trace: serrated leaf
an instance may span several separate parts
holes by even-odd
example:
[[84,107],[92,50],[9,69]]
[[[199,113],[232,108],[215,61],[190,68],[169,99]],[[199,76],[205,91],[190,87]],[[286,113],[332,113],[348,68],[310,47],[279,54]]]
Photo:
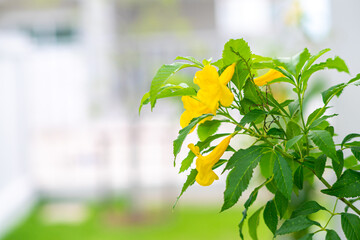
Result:
[[291,121],[288,122],[286,128],[286,134],[289,139],[290,137],[290,139],[294,137],[302,134],[301,131],[301,129],[299,125],[295,122],[291,120]]
[[192,169],[190,172],[190,174],[188,175],[186,180],[178,197],[177,198],[177,199],[174,205],[173,204],[173,209],[175,208],[178,202],[178,201],[183,194],[187,189],[189,187],[195,183],[195,179],[198,172],[196,169]]
[[296,68],[296,75],[297,77],[300,73],[306,62],[311,56],[311,55],[306,47],[303,51],[295,56],[297,61]]
[[297,113],[298,111],[299,113],[300,107],[299,102],[300,101],[296,100],[294,101],[288,105],[289,112],[291,117],[293,118]]
[[221,212],[233,206],[237,202],[243,191],[245,191],[249,183],[252,176],[253,170],[257,165],[260,160],[264,148],[260,146],[253,146],[249,148],[242,151],[242,149],[236,152],[229,160],[227,165],[224,169],[228,169],[232,168],[227,177],[226,184],[226,188],[224,194],[224,203],[222,207]]
[[150,88],[150,93],[149,91],[150,96],[151,108],[155,107],[156,97],[157,95],[163,85],[169,78],[171,76],[178,71],[184,68],[197,66],[193,64],[181,63],[177,62],[172,64],[162,65],[155,75],[153,79],[152,80]]
[[231,39],[224,45],[224,49],[222,54],[222,58],[224,66],[228,66],[236,61],[237,63],[232,81],[239,90],[241,90],[250,72],[252,61],[251,52],[250,48],[248,44],[245,40],[241,39]]
[[293,186],[292,172],[290,167],[286,160],[279,154],[277,152],[273,152],[273,156],[275,164],[274,165],[274,171],[273,169],[274,175],[274,179],[278,188],[281,192],[287,199],[291,199],[292,188]]
[[311,130],[308,135],[314,143],[318,146],[321,151],[333,160],[339,163],[339,161],[337,158],[337,156],[334,142],[329,132],[325,130]]
[[302,215],[297,217],[286,220],[280,228],[276,231],[276,235],[281,235],[296,232],[303,230],[313,225],[321,226],[318,222],[310,220],[306,216]]
[[336,56],[332,59],[333,58],[329,58],[324,62],[320,62],[322,63],[312,65],[308,70],[303,72],[303,78],[307,79],[314,73],[321,70],[328,69],[335,69],[339,72],[344,72],[349,73],[349,71],[344,61],[340,57]]
[[328,119],[339,115],[337,114],[334,114],[330,115],[326,115],[318,119],[314,120],[312,124],[309,127],[309,129],[314,129]]
[[192,119],[188,126],[187,126],[179,131],[179,134],[177,138],[173,143],[173,151],[175,159],[176,159],[177,154],[179,153],[182,145],[186,137],[189,133],[193,127],[194,127],[202,120],[210,116],[214,116],[211,114],[205,114],[196,118]]
[[210,121],[206,121],[199,125],[197,129],[197,132],[200,140],[203,141],[207,138],[215,133],[218,129],[221,124],[221,121],[217,120],[212,120]]
[[183,56],[179,56],[174,59],[176,60],[184,60],[189,61],[197,65],[201,68],[205,67],[204,66],[201,62],[193,57],[189,56],[181,57]]
[[314,62],[320,57],[324,54],[330,51],[330,50],[331,49],[328,48],[324,49],[320,51],[316,54],[310,57],[310,58],[304,67],[304,71],[305,70],[309,69]]
[[235,62],[240,61],[247,62],[251,61],[252,57],[251,56],[251,52],[250,48],[248,44],[245,40],[241,39],[231,39],[224,45],[224,49],[222,54],[224,65],[229,65]]
[[341,148],[343,148],[344,144],[355,138],[360,137],[360,134],[354,133],[350,133],[352,134],[348,134],[343,140],[341,144]]
[[326,230],[327,232],[325,240],[341,240],[337,233],[333,230],[328,229]]
[[304,172],[303,167],[301,164],[296,170],[294,174],[294,183],[296,187],[300,190],[304,189],[303,188],[304,175],[303,170]]
[[333,185],[330,189],[327,189],[321,190],[322,193],[338,197],[359,197],[360,195],[360,173],[356,171],[349,169],[348,168],[343,174]]
[[246,124],[254,122],[259,118],[267,114],[267,112],[258,109],[254,109],[249,112],[241,119],[240,124],[240,125],[245,126]]
[[321,117],[325,112],[327,108],[319,108],[315,110],[309,115],[309,117],[307,119],[306,126],[308,126],[313,123],[313,121]]
[[280,191],[277,191],[275,194],[274,200],[277,211],[280,218],[281,219],[282,219],[287,210],[289,201],[286,198]]
[[341,225],[345,235],[348,240],[360,240],[360,220],[358,216],[354,214],[346,213],[341,213]]
[[315,201],[308,201],[303,204],[292,213],[291,218],[293,218],[304,215],[305,216],[310,214],[315,213],[321,210],[326,210],[326,208],[325,208],[319,204]]
[[344,159],[342,150],[339,150],[335,153],[337,153],[337,156],[338,162],[337,162],[333,160],[332,159],[332,163],[333,169],[336,174],[336,175],[338,179],[341,175],[344,165]]
[[323,103],[327,105],[331,99],[335,96],[339,97],[341,94],[343,90],[347,85],[343,83],[342,83],[331,87],[322,93],[322,95]]
[[275,204],[273,200],[271,200],[267,202],[267,203],[264,210],[263,216],[265,223],[271,232],[275,235],[277,228],[278,221],[277,212]]
[[245,99],[254,103],[257,105],[261,104],[262,100],[261,101],[261,97],[258,91],[257,90],[258,87],[253,83],[251,81],[247,81],[245,84],[244,89],[244,99]]
[[257,228],[259,224],[259,220],[260,214],[263,208],[264,207],[261,207],[250,217],[248,221],[249,233],[252,239],[254,240],[258,240],[257,233]]
[[304,135],[298,135],[292,138],[288,141],[286,143],[286,149],[289,149],[297,143],[303,136]]
[[327,158],[325,154],[323,154],[319,156],[316,160],[314,164],[314,168],[315,174],[318,178],[322,178],[322,176],[324,172]]
[[252,191],[249,197],[245,203],[244,206],[245,208],[242,213],[243,216],[238,226],[239,230],[239,234],[242,240],[243,239],[244,239],[243,233],[242,232],[242,228],[245,220],[247,216],[247,212],[250,206],[255,202],[258,195],[258,193],[259,189],[263,187],[265,183],[263,183]]

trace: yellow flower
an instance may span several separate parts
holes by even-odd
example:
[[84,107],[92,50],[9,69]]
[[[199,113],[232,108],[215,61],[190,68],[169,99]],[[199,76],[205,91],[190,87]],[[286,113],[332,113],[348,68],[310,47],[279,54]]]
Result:
[[197,156],[196,163],[196,168],[198,172],[197,177],[196,175],[196,180],[199,184],[203,186],[207,186],[211,185],[214,181],[214,180],[218,180],[219,178],[216,174],[212,169],[212,168],[219,160],[222,155],[223,155],[227,148],[233,135],[230,135],[224,139],[215,147],[211,153],[206,156],[203,156],[200,154],[199,147],[194,145],[195,144],[189,144],[188,146],[193,153]]
[[[208,113],[212,113],[211,111],[205,104],[194,98],[189,96],[184,96],[183,95],[182,100],[185,110],[181,116],[180,119],[180,124],[182,128],[186,127],[190,122],[192,119]],[[211,119],[211,117],[207,117],[200,122],[203,122]],[[191,133],[194,129],[194,127],[191,131]]]
[[200,89],[197,94],[198,99],[209,107],[212,113],[215,114],[219,106],[219,100],[222,105],[226,107],[230,106],[234,99],[233,93],[228,89],[226,85],[231,79],[234,73],[235,69],[235,63],[225,69],[219,78],[218,72],[215,67],[211,65],[207,65],[200,71],[196,72],[194,79],[194,83],[198,85]]
[[262,86],[267,84],[267,83],[272,81],[278,78],[284,77],[284,75],[280,72],[276,70],[272,69],[265,74],[259,77],[254,79],[254,83],[258,86]]

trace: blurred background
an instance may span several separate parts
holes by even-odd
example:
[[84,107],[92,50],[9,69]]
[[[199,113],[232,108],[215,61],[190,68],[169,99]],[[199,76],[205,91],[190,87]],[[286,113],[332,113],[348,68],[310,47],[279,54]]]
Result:
[[[178,169],[173,167],[172,141],[177,135],[182,106],[178,99],[160,100],[153,112],[145,105],[139,118],[138,109],[141,97],[149,88],[151,79],[162,64],[172,63],[176,56],[193,56],[199,59],[220,58],[224,43],[230,38],[246,38],[254,53],[267,56],[292,56],[307,46],[313,53],[329,46],[333,50],[327,57],[338,55],[344,59],[353,75],[360,72],[359,46],[360,33],[358,29],[360,2],[356,0],[340,1],[328,0],[62,0],[0,0],[0,240],[61,240],[162,239],[238,239],[237,224],[241,218],[242,204],[219,215],[225,178],[206,188],[195,185],[185,193],[173,212],[172,208],[187,174],[177,175]],[[360,115],[343,106],[356,104],[360,99],[357,88],[351,87],[336,102],[332,111],[340,114],[333,122],[340,138],[351,132],[359,132]],[[325,74],[317,74],[313,81],[314,91],[348,80],[349,76],[331,71]],[[307,104],[309,112],[320,105],[320,94]],[[189,69],[176,77],[192,80],[194,72]],[[270,239],[270,232],[260,223],[262,239]],[[197,137],[191,136],[188,141],[195,141]]]

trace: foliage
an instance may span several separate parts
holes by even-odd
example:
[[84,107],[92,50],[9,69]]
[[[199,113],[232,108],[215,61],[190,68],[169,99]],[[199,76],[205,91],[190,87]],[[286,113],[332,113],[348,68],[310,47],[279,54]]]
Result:
[[[141,106],[150,102],[153,108],[157,99],[174,96],[185,96],[199,102],[197,105],[202,107],[200,116],[195,115],[188,125],[179,131],[179,136],[174,142],[174,156],[178,154],[186,137],[196,126],[200,141],[195,146],[199,154],[195,155],[191,151],[181,164],[180,173],[192,167],[195,156],[197,164],[201,155],[209,152],[216,155],[211,144],[213,140],[224,136],[247,135],[253,137],[253,143],[249,148],[234,149],[229,145],[226,151],[232,151],[233,155],[228,159],[219,160],[215,165],[211,164],[212,169],[225,165],[222,174],[227,173],[224,201],[221,211],[225,211],[236,204],[248,188],[253,177],[253,172],[259,166],[263,181],[261,185],[253,189],[245,204],[242,218],[239,225],[240,238],[244,239],[243,230],[244,222],[248,220],[250,237],[258,240],[257,227],[262,218],[274,237],[306,230],[312,225],[315,230],[303,236],[302,239],[310,239],[319,232],[326,231],[326,239],[340,239],[338,233],[327,226],[333,217],[339,217],[344,234],[348,239],[360,239],[360,210],[353,205],[360,197],[360,163],[360,142],[356,140],[360,134],[352,133],[346,136],[339,145],[334,142],[334,128],[328,120],[338,114],[327,115],[331,100],[341,95],[346,87],[360,84],[360,73],[346,82],[336,84],[321,93],[323,104],[309,115],[305,115],[304,103],[307,99],[308,83],[316,72],[327,69],[332,69],[349,74],[348,67],[340,57],[329,58],[322,62],[318,59],[331,50],[325,49],[313,55],[306,49],[290,58],[270,58],[253,54],[247,42],[242,39],[231,40],[225,44],[221,59],[213,63],[207,60],[201,62],[191,57],[180,57],[176,59],[184,61],[162,66],[152,82],[150,92],[145,94],[141,102]],[[292,194],[297,194],[304,188],[304,184],[312,184],[315,178],[325,186],[320,193],[325,197],[334,198],[335,202],[342,201],[346,206],[343,212],[330,211],[313,199],[295,210],[291,209]],[[195,74],[194,83],[200,85],[200,91],[184,85],[175,86],[167,84],[167,78],[184,67],[194,67],[202,69]],[[279,102],[271,90],[272,83],[289,84],[295,93],[285,101]],[[273,195],[264,206],[257,205],[256,211],[248,218],[248,211],[256,200],[259,192],[263,190],[265,186]],[[196,182],[198,163],[191,171],[179,196],[189,187]],[[326,211],[331,215],[325,224],[311,219],[311,214],[320,211]],[[217,133],[221,124],[233,125],[234,131],[230,133]],[[336,175],[337,181],[331,186],[323,176],[326,168],[326,173]],[[219,73],[209,72],[213,68],[208,65],[216,66]],[[268,73],[258,76],[263,69],[270,69]],[[210,82],[208,87],[204,81]],[[355,213],[347,213],[349,209]],[[209,115],[214,117],[209,120]]]

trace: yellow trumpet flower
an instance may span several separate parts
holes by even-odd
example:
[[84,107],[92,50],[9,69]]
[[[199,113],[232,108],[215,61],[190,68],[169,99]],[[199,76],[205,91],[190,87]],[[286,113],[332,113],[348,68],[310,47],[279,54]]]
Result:
[[216,173],[212,170],[212,168],[219,160],[222,155],[223,155],[227,148],[233,135],[230,135],[224,139],[215,147],[211,153],[205,156],[200,155],[199,147],[194,145],[195,144],[189,144],[188,146],[193,153],[197,156],[196,163],[196,168],[198,172],[197,176],[196,177],[196,182],[201,185],[203,186],[207,186],[211,185],[214,181],[214,180],[218,180],[219,178]]
[[261,76],[254,79],[254,83],[258,86],[262,86],[265,85],[270,82],[278,78],[284,77],[284,75],[280,72],[276,70],[272,69],[265,74]]
[[[186,127],[190,122],[192,119],[208,113],[212,113],[211,111],[205,104],[194,98],[189,96],[184,96],[183,95],[182,100],[185,110],[181,116],[180,119],[180,124],[182,128]],[[209,120],[213,117],[207,117],[200,122],[203,122],[207,120]],[[194,128],[190,131],[193,132]]]
[[194,83],[198,85],[200,89],[197,94],[198,99],[209,107],[214,115],[219,106],[219,102],[226,107],[230,106],[234,99],[234,95],[226,85],[231,80],[235,70],[235,63],[225,69],[223,73],[219,76],[217,71],[215,67],[211,65],[207,65],[200,71],[196,72],[194,79]]

